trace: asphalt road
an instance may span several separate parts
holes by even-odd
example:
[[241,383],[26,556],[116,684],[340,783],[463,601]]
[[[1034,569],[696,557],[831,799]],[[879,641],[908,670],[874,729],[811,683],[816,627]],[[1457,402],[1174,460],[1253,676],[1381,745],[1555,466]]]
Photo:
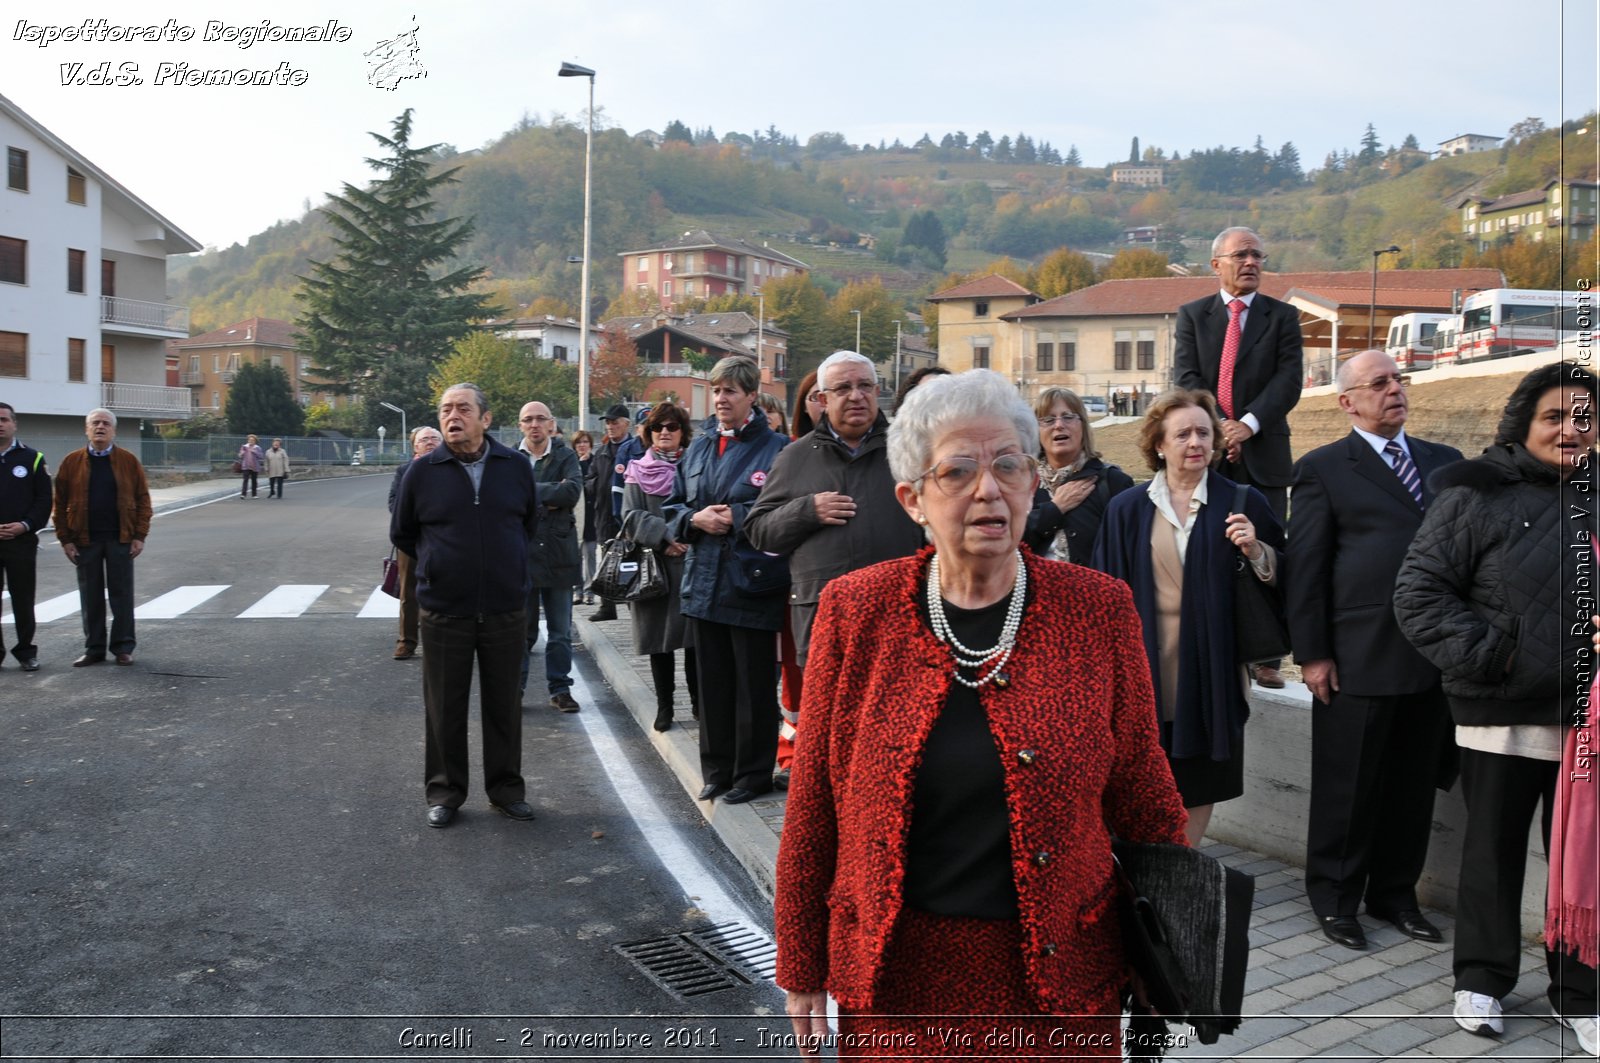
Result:
[[[557,714],[529,689],[523,766],[538,819],[524,824],[495,815],[478,789],[449,830],[424,825],[420,663],[391,661],[394,621],[363,617],[386,551],[386,477],[292,484],[288,500],[229,500],[159,517],[135,572],[141,606],[180,588],[223,587],[172,617],[140,619],[135,665],[70,668],[82,644],[76,612],[40,626],[41,672],[0,671],[0,1037],[4,1058],[223,1055],[254,1057],[772,1058],[759,1029],[782,1030],[781,996],[769,983],[740,981],[757,960],[769,913],[579,652],[581,715]],[[663,988],[617,947],[661,939],[664,953],[704,967],[706,949],[685,946],[681,935],[732,921],[756,943],[736,950],[729,987],[701,993]],[[298,616],[243,618],[279,587],[327,585]],[[41,553],[40,601],[74,593],[72,568],[52,544]],[[481,786],[473,721],[474,785]]]

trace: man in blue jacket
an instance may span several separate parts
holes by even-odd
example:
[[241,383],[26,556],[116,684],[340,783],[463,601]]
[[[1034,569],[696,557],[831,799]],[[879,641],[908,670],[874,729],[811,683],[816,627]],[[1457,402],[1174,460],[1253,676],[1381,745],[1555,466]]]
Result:
[[523,652],[525,601],[528,592],[527,545],[534,535],[539,512],[525,457],[486,436],[492,418],[483,391],[465,382],[447,389],[439,402],[439,422],[445,445],[415,461],[402,480],[391,521],[391,539],[398,549],[415,556],[423,658],[423,690],[426,712],[425,792],[429,827],[448,827],[468,793],[467,720],[474,659],[480,683],[485,788],[494,809],[516,820],[532,820],[521,769],[521,715],[519,680]]
[[[42,454],[16,441],[15,407],[0,401],[0,588],[10,589],[16,640],[11,653],[24,671],[37,671],[39,666],[34,638],[38,532],[49,522],[52,505],[52,485]],[[5,651],[0,644],[0,661]]]

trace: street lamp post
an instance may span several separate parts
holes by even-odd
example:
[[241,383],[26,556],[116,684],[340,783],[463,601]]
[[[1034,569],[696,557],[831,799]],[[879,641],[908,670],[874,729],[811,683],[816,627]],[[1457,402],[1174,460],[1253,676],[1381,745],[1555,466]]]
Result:
[[893,377],[896,395],[898,394],[900,381],[901,357],[901,337],[902,323],[901,319],[896,319],[895,363]]
[[594,118],[594,87],[596,72],[592,69],[568,62],[563,62],[558,72],[558,77],[585,77],[589,79],[589,103],[586,126],[584,184],[583,242],[580,288],[580,330],[578,424],[579,429],[587,429],[589,412],[589,368],[590,362],[589,341],[592,193],[591,177]]
[[858,309],[849,311],[856,317],[855,326],[855,344],[854,349],[856,353],[861,353],[860,349],[861,345],[861,327],[862,311]]
[[[409,442],[409,435],[406,428],[406,416],[405,411],[398,406],[385,401],[380,401],[380,405],[390,410],[399,414],[402,420],[402,439]],[[381,450],[381,436],[380,438],[380,452]]]
[[[1369,305],[1369,321],[1368,348],[1372,348],[1374,344],[1377,279],[1380,256],[1386,254],[1399,254],[1403,250],[1397,245],[1392,245],[1386,248],[1373,251],[1371,299]],[[1337,350],[1334,355],[1337,362]]]

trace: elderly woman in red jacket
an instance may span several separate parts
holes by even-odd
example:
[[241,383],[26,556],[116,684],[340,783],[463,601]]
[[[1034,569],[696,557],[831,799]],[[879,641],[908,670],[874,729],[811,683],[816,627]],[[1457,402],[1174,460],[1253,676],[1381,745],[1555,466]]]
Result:
[[[826,1034],[826,995],[839,1004],[839,1049],[903,1055],[1119,1055],[1119,995],[1127,979],[1115,909],[1110,837],[1182,843],[1185,814],[1157,739],[1153,694],[1136,613],[1127,586],[1091,570],[1039,560],[1019,545],[1038,483],[1034,413],[1002,376],[981,369],[927,381],[912,393],[890,429],[889,458],[901,504],[933,543],[914,557],[879,564],[836,579],[821,597],[802,703],[807,728],[798,746],[777,869],[778,977],[797,1038]],[[1022,1038],[996,1039],[1015,1025]]]

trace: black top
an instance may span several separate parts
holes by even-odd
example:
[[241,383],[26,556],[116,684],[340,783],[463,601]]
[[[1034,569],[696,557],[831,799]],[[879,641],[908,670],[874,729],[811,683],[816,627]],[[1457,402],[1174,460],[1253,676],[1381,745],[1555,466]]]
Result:
[[[1012,870],[1008,816],[1002,762],[978,691],[953,681],[947,700],[927,740],[915,778],[906,859],[905,902],[910,907],[940,915],[1000,919],[1018,918],[1018,905]],[[966,610],[944,603],[945,614],[957,639],[969,647],[989,648],[999,640],[1011,599],[1009,594],[1001,602],[978,610]],[[977,679],[972,671],[962,670],[965,679]],[[925,603],[920,610],[927,620]]]
[[92,542],[118,541],[120,537],[120,525],[117,507],[117,486],[110,455],[98,456],[90,452],[88,460],[89,472],[88,505],[88,531]]

